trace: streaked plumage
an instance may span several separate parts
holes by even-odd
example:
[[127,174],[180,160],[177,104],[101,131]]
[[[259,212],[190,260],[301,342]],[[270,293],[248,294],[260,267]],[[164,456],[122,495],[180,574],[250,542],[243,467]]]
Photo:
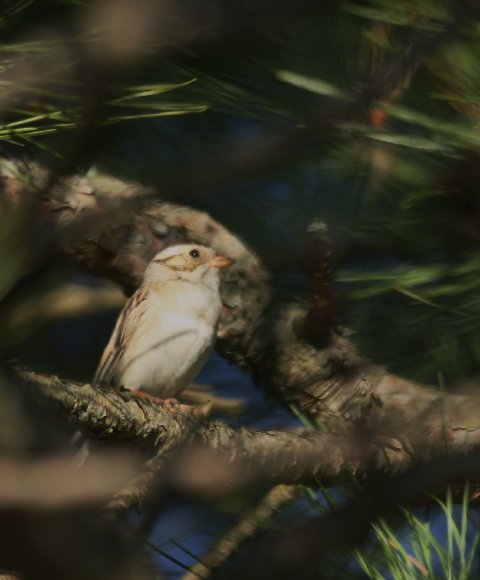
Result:
[[213,348],[221,307],[219,291],[219,269],[226,267],[230,262],[225,258],[215,255],[213,250],[204,246],[187,244],[169,247],[154,258],[146,269],[143,283],[127,302],[118,319],[109,342],[104,352],[94,378],[94,384],[113,384],[130,389],[139,389],[163,397],[175,396],[188,386],[202,368]]

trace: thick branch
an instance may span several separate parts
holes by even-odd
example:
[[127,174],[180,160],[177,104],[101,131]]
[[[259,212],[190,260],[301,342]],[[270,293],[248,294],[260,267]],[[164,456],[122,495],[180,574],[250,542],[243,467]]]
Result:
[[180,443],[194,436],[197,425],[193,415],[184,411],[180,404],[175,412],[171,406],[156,405],[145,399],[128,397],[128,392],[121,394],[115,391],[95,388],[90,385],[68,382],[51,375],[43,375],[27,371],[19,371],[19,377],[34,389],[34,394],[40,397],[43,403],[58,409],[75,425],[98,439],[108,439],[133,442],[139,447],[151,449],[167,446],[172,442]]
[[[159,405],[146,400],[134,398],[127,400],[118,392],[101,390],[22,370],[21,377],[46,404],[61,408],[74,424],[88,430],[95,437],[120,441],[128,441],[143,448],[160,450],[182,443],[196,443],[191,452],[181,453],[169,475],[176,486],[189,488],[189,492],[202,495],[214,493],[212,484],[226,488],[261,481],[280,483],[310,483],[319,477],[325,480],[344,478],[354,475],[362,477],[376,473],[395,473],[404,471],[419,458],[424,459],[445,453],[462,454],[478,447],[480,440],[480,422],[474,427],[467,427],[460,421],[466,406],[479,416],[480,404],[479,399],[459,398],[456,416],[443,415],[436,410],[433,414],[424,416],[421,426],[416,420],[393,433],[390,422],[384,429],[381,424],[372,432],[335,433],[270,431],[264,432],[241,428],[234,428],[217,421],[209,422],[182,406],[175,407]],[[193,469],[200,460],[203,469]]]

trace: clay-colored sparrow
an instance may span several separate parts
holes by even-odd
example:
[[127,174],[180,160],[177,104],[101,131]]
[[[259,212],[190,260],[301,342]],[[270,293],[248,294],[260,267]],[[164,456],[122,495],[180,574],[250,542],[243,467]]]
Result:
[[232,262],[205,246],[185,244],[168,247],[153,258],[145,271],[143,283],[127,302],[120,314],[109,342],[106,347],[94,378],[93,384],[114,385],[136,391],[140,390],[163,397],[175,396],[188,386],[202,368],[213,348],[221,309],[221,301],[219,293],[219,270],[228,266]]

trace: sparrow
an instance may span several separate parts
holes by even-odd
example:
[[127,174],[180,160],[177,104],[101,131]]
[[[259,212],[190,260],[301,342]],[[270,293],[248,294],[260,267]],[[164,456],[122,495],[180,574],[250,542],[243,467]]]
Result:
[[154,257],[145,270],[142,284],[126,303],[118,318],[111,337],[102,356],[93,381],[94,385],[108,385],[126,389],[155,398],[174,397],[187,387],[203,367],[213,349],[222,305],[219,291],[220,271],[231,264],[231,260],[215,253],[211,248],[200,245],[185,244],[168,247]]

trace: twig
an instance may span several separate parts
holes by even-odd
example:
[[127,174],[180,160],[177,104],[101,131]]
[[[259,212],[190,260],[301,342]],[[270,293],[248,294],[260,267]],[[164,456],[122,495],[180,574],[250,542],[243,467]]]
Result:
[[278,485],[271,490],[261,501],[257,507],[249,513],[237,524],[225,533],[191,568],[182,578],[182,580],[196,580],[208,578],[213,570],[219,567],[229,558],[242,542],[250,537],[261,528],[266,526],[276,513],[287,504],[295,500],[298,496],[302,488],[298,486]]
[[246,409],[246,404],[245,399],[220,397],[209,391],[209,387],[205,385],[192,385],[192,388],[187,389],[180,394],[180,399],[195,405],[211,404],[211,411],[231,416],[238,416]]
[[139,508],[149,493],[153,480],[165,466],[167,459],[167,454],[177,447],[176,442],[170,441],[168,445],[158,450],[154,457],[150,459],[145,463],[140,472],[130,484],[122,490],[117,492],[108,504],[107,509],[119,513],[124,512],[133,507]]

